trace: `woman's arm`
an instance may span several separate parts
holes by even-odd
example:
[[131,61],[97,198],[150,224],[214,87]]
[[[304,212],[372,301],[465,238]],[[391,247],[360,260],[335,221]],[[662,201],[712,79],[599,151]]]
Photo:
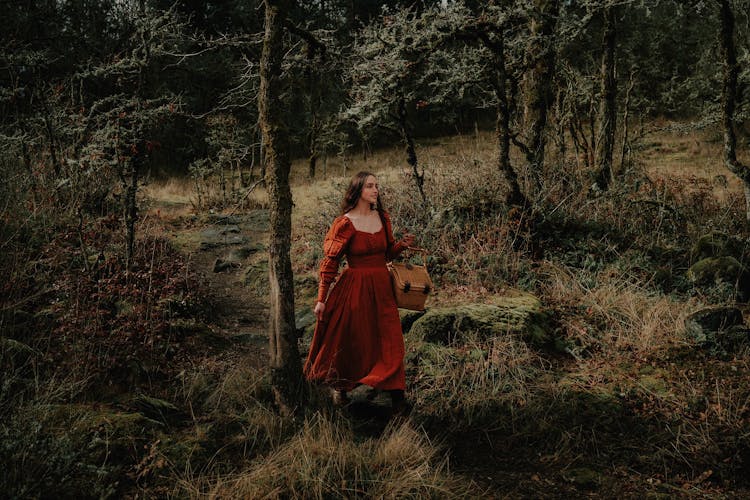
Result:
[[390,215],[383,211],[383,222],[385,226],[387,242],[386,257],[388,260],[392,260],[398,257],[405,249],[413,244],[414,240],[414,234],[406,233],[401,241],[396,242],[392,230]]
[[324,251],[324,257],[320,266],[320,279],[317,302],[322,304],[326,301],[329,289],[331,284],[335,279],[338,273],[340,260],[345,252],[350,239],[354,233],[353,226],[347,217],[338,217],[334,221],[325,238],[323,247]]

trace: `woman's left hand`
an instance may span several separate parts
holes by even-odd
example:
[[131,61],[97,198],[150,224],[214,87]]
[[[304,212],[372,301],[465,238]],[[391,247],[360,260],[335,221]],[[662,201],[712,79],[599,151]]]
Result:
[[408,247],[413,245],[415,238],[414,234],[409,233],[405,233],[401,241],[402,244]]

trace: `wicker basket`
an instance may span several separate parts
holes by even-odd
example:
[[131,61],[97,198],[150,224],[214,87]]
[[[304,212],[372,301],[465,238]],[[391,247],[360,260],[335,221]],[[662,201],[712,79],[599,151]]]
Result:
[[397,306],[400,308],[418,311],[424,311],[427,297],[433,289],[433,284],[426,269],[426,250],[414,247],[408,247],[408,250],[422,253],[423,265],[417,265],[409,263],[396,263],[392,262],[388,263],[388,268],[391,275],[392,285]]

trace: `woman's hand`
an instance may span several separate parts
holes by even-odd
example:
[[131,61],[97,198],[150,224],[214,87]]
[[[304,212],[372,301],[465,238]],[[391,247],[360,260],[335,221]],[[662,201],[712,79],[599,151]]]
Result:
[[413,245],[415,238],[414,234],[409,233],[405,233],[401,241],[402,244],[408,247]]
[[322,320],[324,311],[325,309],[325,303],[321,302],[317,302],[314,309],[314,313],[318,321]]

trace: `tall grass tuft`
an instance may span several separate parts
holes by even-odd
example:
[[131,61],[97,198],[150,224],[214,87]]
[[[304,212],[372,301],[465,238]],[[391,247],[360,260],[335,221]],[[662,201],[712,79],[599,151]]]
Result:
[[450,474],[446,459],[441,457],[437,448],[424,435],[406,424],[389,426],[380,438],[357,438],[347,422],[317,414],[305,422],[298,434],[268,455],[256,461],[242,472],[213,480],[203,477],[196,480],[180,480],[177,495],[193,498],[347,498],[357,497],[378,498],[454,498],[463,497],[475,491],[473,485]]

